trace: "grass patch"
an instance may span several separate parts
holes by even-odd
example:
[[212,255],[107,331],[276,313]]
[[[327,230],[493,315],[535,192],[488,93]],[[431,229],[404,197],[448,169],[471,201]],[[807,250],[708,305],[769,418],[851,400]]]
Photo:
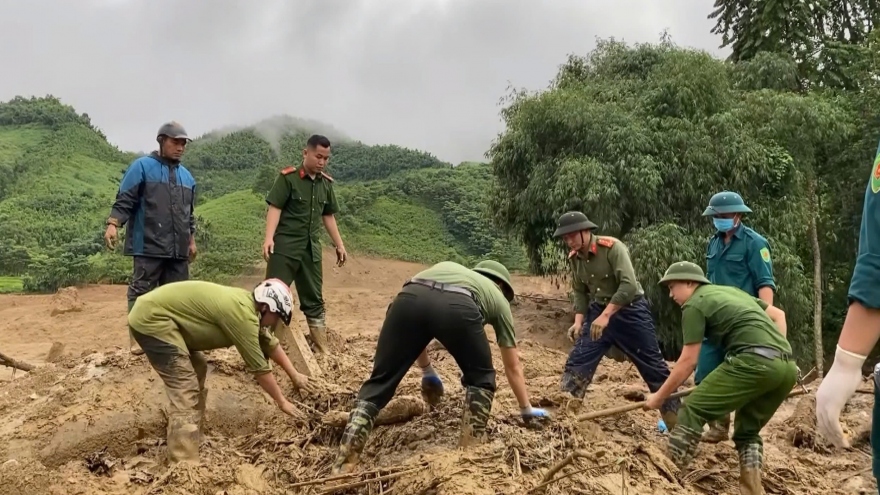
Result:
[[0,294],[5,293],[17,293],[22,292],[23,288],[23,283],[22,278],[16,277],[0,276]]

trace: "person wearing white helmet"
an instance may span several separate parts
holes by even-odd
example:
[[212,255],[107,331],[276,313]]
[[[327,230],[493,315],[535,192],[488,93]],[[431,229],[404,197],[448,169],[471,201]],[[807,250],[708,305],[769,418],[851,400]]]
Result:
[[279,320],[289,325],[293,299],[289,286],[277,279],[266,279],[251,291],[202,281],[180,281],[161,286],[139,297],[129,314],[128,321],[135,339],[145,353],[152,367],[164,382],[170,404],[167,437],[168,457],[171,462],[185,461],[198,463],[198,450],[207,396],[206,386],[207,363],[201,351],[234,346],[240,354],[247,368],[284,413],[295,417],[300,412],[285,397],[274,377],[269,359],[281,366],[297,389],[310,390],[308,378],[295,370],[275,336],[271,332]]

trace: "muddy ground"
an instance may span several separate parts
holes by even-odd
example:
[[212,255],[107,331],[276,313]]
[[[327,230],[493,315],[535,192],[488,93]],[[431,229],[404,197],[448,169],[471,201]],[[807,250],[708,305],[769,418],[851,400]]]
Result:
[[[375,341],[385,308],[403,281],[421,267],[412,263],[356,258],[341,269],[324,259],[328,322],[336,335],[333,354],[319,361],[328,379],[317,383],[317,392],[304,397],[292,392],[286,377],[276,371],[277,379],[304,412],[299,421],[281,414],[245,370],[233,349],[211,351],[206,432],[199,467],[164,465],[165,394],[161,382],[143,357],[128,356],[125,320],[125,286],[90,286],[52,296],[0,296],[0,352],[39,366],[29,374],[0,367],[0,495],[123,494],[225,494],[230,495],[344,493],[407,495],[412,494],[521,494],[535,489],[548,470],[575,450],[585,454],[555,476],[570,475],[543,488],[547,494],[738,494],[736,454],[732,442],[702,446],[692,470],[680,474],[664,455],[667,434],[657,430],[658,414],[639,410],[612,417],[577,423],[575,415],[627,403],[636,391],[648,391],[631,365],[604,361],[583,404],[558,393],[558,379],[570,345],[562,335],[572,319],[562,290],[548,280],[516,277],[517,291],[550,299],[520,298],[514,308],[523,364],[533,403],[552,409],[556,420],[541,431],[526,429],[519,421],[515,399],[500,372],[488,444],[465,450],[456,449],[463,395],[455,362],[439,345],[429,351],[446,385],[446,396],[439,408],[404,423],[376,427],[363,453],[359,476],[302,486],[298,484],[327,477],[342,430],[321,421],[327,411],[347,412],[361,381],[368,377]],[[846,427],[859,441],[851,452],[833,452],[815,440],[811,396],[787,400],[765,431],[765,491],[777,494],[833,494],[876,493],[866,436],[873,396],[858,393],[842,415]],[[419,397],[419,373],[411,369],[397,395]],[[241,286],[251,286],[257,278],[241,279]],[[306,330],[301,317],[294,330]],[[496,369],[503,369],[496,348]]]

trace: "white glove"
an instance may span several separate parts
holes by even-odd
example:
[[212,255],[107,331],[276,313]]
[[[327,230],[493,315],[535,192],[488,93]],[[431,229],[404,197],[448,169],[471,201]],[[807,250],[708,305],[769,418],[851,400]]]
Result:
[[839,422],[840,413],[848,400],[852,397],[862,380],[861,368],[867,357],[847,351],[837,346],[834,362],[817,391],[816,398],[817,429],[819,434],[837,447],[850,447],[849,441],[845,436]]

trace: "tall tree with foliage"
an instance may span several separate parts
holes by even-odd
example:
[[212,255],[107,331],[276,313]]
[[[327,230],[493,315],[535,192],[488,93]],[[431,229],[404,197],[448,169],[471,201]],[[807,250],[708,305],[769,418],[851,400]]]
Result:
[[[488,152],[497,184],[492,205],[500,225],[514,229],[527,246],[532,268],[539,273],[557,273],[564,268],[564,249],[550,238],[556,218],[567,209],[580,209],[600,226],[600,233],[620,237],[630,246],[639,277],[655,309],[666,355],[676,355],[680,339],[677,325],[679,313],[656,283],[665,268],[674,261],[691,260],[705,266],[705,248],[713,230],[701,213],[712,194],[721,190],[736,190],[746,198],[755,212],[747,221],[767,236],[774,247],[774,267],[779,284],[778,302],[789,313],[792,338],[802,361],[807,361],[813,339],[806,329],[812,300],[805,262],[810,253],[805,227],[809,222],[803,162],[816,162],[839,151],[848,138],[848,113],[822,97],[808,98],[784,89],[753,89],[742,86],[750,71],[713,58],[704,52],[679,48],[669,43],[630,46],[614,41],[600,41],[596,49],[585,57],[571,56],[547,91],[536,94],[518,93],[502,112],[507,128]],[[807,146],[799,141],[798,135],[811,142]]]

